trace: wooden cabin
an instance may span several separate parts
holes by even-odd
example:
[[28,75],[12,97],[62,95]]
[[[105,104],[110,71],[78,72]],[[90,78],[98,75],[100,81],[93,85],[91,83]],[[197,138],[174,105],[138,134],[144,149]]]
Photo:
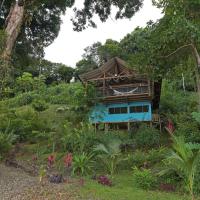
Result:
[[81,81],[86,85],[89,83],[93,83],[96,88],[96,95],[99,100],[97,104],[94,107],[90,116],[91,123],[97,125],[102,123],[107,126],[110,124],[126,124],[129,130],[131,123],[136,122],[153,122],[153,118],[158,118],[157,112],[158,113],[160,97],[161,87],[161,83],[150,80],[147,75],[143,74],[139,74],[134,68],[129,68],[125,62],[117,57],[110,60],[99,68],[84,74],[80,75]]

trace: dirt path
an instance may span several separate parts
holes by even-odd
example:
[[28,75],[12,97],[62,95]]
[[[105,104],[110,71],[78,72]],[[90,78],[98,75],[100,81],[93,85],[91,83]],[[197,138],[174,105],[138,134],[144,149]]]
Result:
[[59,184],[52,184],[47,181],[42,184],[39,184],[38,177],[35,177],[31,176],[19,169],[8,167],[2,164],[0,164],[0,200],[80,200],[82,199],[79,193],[80,185],[78,182],[74,184],[69,184],[65,183]]
[[29,176],[29,175],[23,172],[19,169],[8,167],[4,166],[6,165],[0,164],[0,199],[3,200],[21,200],[20,198],[20,194],[25,190],[32,187],[33,186],[38,182],[36,177]]

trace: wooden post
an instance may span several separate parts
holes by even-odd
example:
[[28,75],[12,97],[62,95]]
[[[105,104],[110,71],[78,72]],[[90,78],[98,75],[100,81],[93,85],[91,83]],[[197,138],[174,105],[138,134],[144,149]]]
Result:
[[128,131],[130,131],[130,122],[127,123]]
[[95,135],[97,130],[97,125],[95,121]]
[[149,79],[148,81],[148,91],[150,97],[151,95],[151,83]]
[[108,132],[108,125],[109,124],[105,123],[105,132]]
[[104,73],[103,86],[103,96],[105,96],[105,73]]

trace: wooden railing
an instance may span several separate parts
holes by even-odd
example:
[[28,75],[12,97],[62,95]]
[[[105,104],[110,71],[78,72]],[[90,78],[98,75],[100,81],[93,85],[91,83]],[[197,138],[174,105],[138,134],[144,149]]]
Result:
[[129,84],[129,85],[111,86],[105,88],[98,88],[97,91],[97,95],[100,96],[106,97],[111,96],[125,96],[142,95],[151,95],[151,86],[148,84]]

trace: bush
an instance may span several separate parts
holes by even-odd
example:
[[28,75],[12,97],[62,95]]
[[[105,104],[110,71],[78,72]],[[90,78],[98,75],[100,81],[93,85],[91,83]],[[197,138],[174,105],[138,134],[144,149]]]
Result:
[[198,143],[200,142],[200,138],[199,131],[200,130],[199,123],[193,119],[191,115],[187,113],[181,113],[181,114],[177,116],[177,128],[175,132],[175,135],[180,136],[184,136],[186,142]]
[[150,166],[152,166],[158,163],[160,163],[160,161],[164,159],[166,155],[167,151],[167,149],[163,147],[156,149],[152,149],[148,151],[146,155],[147,155],[147,161]]
[[45,101],[36,99],[36,100],[33,101],[32,106],[36,111],[41,112],[49,108],[48,107],[48,106],[46,102]]
[[26,93],[18,95],[15,99],[12,100],[16,102],[13,102],[17,104],[14,106],[22,106],[31,104],[33,100],[33,95],[29,92]]
[[139,150],[136,150],[133,154],[132,156],[131,154],[131,158],[132,166],[141,167],[142,167],[147,160],[147,156],[146,153]]
[[146,125],[142,125],[138,130],[135,137],[135,141],[137,146],[140,147],[145,148],[143,147],[147,148],[151,148],[159,145],[160,143],[160,134],[158,130],[154,128],[145,126]]
[[27,106],[26,106],[16,109],[16,110],[13,117],[10,120],[10,125],[9,127],[11,131],[12,129],[14,133],[19,136],[19,140],[21,141],[25,141],[26,140],[32,136],[32,131],[37,128],[38,117],[37,113],[31,107]]
[[200,194],[200,184],[199,186],[200,178],[200,159],[198,159],[198,164],[197,165],[196,172],[194,180],[194,191],[196,194]]
[[92,167],[92,155],[85,154],[84,151],[82,154],[76,155],[74,156],[73,161],[73,174],[84,175],[88,174],[91,171]]
[[97,178],[98,182],[99,183],[103,185],[110,186],[112,186],[112,181],[106,176],[100,176]]
[[10,134],[0,132],[0,157],[3,157],[12,147],[12,143],[16,140],[16,136],[11,133],[8,133]]
[[132,166],[140,168],[143,167],[147,167],[149,168],[155,165],[160,164],[160,161],[164,159],[166,154],[166,149],[164,148],[160,148],[158,149],[152,149],[146,152],[140,150],[136,150],[136,151],[128,155],[127,164],[127,166]]
[[134,176],[133,174],[134,177],[135,185],[138,187],[146,190],[151,189],[155,187],[157,182],[157,179],[149,169],[145,169],[141,170],[136,167],[133,168],[134,172]]

